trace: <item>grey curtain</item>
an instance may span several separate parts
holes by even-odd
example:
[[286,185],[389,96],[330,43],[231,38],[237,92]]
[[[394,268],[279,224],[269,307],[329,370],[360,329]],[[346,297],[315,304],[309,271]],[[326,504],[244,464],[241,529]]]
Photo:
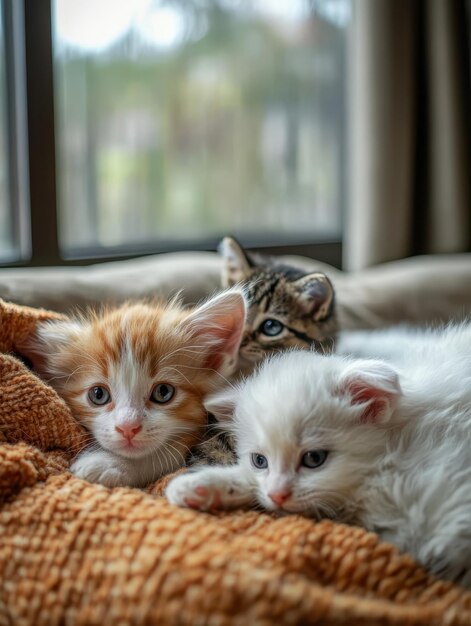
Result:
[[471,247],[471,109],[469,31],[466,0],[353,0],[353,21],[350,35],[349,156],[349,188],[344,251],[344,266],[353,270],[415,254],[470,251]]

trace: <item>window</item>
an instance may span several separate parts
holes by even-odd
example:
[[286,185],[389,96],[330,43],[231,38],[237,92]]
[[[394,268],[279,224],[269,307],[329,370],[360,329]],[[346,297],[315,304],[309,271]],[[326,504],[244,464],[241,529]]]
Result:
[[[334,263],[339,261],[345,186],[345,137],[346,32],[350,20],[351,0],[79,0],[47,0],[43,2],[0,0],[0,263],[64,264],[179,249],[213,249],[221,236],[231,232],[247,244],[308,253]],[[332,248],[312,248],[323,242]]]
[[266,241],[340,239],[343,183],[345,50],[345,30],[350,8],[347,0],[308,1],[302,0],[210,0],[203,2],[192,0],[55,0],[53,4],[58,202],[62,251],[67,255],[81,255],[90,250],[216,239],[229,232]]

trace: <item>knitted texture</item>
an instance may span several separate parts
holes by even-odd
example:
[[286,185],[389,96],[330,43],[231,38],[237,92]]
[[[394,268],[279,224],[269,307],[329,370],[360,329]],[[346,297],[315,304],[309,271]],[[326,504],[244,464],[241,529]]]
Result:
[[144,490],[122,488],[110,489],[74,478],[66,469],[86,437],[60,398],[12,355],[39,321],[55,315],[0,302],[0,562],[0,626],[111,625],[269,625],[273,624],[420,625],[426,626],[471,624],[471,594],[448,583],[431,579],[408,557],[364,530],[327,521],[318,523],[296,516],[277,518],[253,511],[214,515],[174,508],[162,496],[168,477]]

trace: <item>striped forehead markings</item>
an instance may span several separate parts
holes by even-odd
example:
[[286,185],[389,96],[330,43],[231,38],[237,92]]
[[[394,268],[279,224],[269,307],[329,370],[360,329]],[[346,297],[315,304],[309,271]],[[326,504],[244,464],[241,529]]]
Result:
[[[267,278],[266,273],[260,277],[260,282],[257,282],[249,292],[250,301],[258,306],[265,297],[269,302],[269,297],[273,295],[274,292],[282,277],[280,276],[269,276],[270,280],[266,280],[266,281],[262,283],[261,278]],[[267,306],[265,310],[269,307]]]

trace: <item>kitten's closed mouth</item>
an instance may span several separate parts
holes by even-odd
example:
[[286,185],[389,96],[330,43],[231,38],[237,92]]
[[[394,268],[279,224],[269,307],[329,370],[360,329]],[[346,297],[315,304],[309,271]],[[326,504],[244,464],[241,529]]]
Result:
[[118,454],[126,456],[141,456],[146,454],[149,450],[149,446],[144,442],[134,442],[123,442],[116,446],[114,450],[110,450]]
[[134,444],[136,443],[130,442],[124,442],[121,447],[124,449],[129,450],[137,450],[141,448],[141,446]]
[[287,509],[282,506],[277,506],[272,509],[271,512],[276,515],[280,517],[282,517],[295,514],[295,512]]
[[170,435],[166,438],[160,438],[158,441],[154,439],[150,441],[140,440],[125,441],[119,442],[110,450],[116,454],[130,458],[135,457],[144,457],[150,454],[157,453],[163,448],[165,448],[167,440],[170,436]]
[[280,515],[287,515],[292,514],[295,512],[289,510],[289,505],[284,504],[284,503],[280,505],[270,501],[270,503],[267,507],[270,512]]

